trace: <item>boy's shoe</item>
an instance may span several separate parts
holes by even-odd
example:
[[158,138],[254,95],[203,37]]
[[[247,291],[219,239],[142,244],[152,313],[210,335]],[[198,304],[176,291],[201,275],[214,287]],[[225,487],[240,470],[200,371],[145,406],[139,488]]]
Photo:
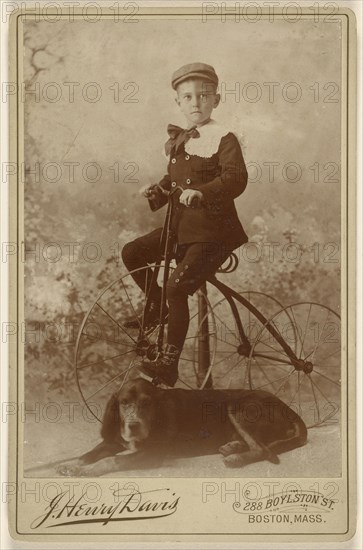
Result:
[[[146,317],[144,321],[144,330],[146,331],[151,329],[158,325],[160,321],[160,301],[151,301],[149,307]],[[143,320],[142,315],[138,316],[135,315],[127,319],[123,324],[123,328],[134,329],[138,329],[142,326]],[[166,305],[165,307],[164,323],[167,321],[168,313],[168,309]]]
[[176,346],[170,344],[166,344],[162,354],[155,362],[148,362],[144,361],[139,369],[156,382],[161,382],[171,387],[174,386],[178,378],[178,363],[180,352]]

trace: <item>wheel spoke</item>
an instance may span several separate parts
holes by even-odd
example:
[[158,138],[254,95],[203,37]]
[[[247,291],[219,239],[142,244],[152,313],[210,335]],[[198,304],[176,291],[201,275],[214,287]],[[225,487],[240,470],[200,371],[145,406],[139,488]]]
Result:
[[298,393],[300,399],[300,395],[299,391],[302,380],[302,377],[300,377],[300,373],[298,370],[297,384],[297,388],[291,399],[288,404],[289,407],[293,402],[295,398],[295,397]]
[[326,402],[330,403],[330,401],[329,399],[321,389],[312,378],[311,374],[312,373],[308,374],[308,375],[312,383],[315,387],[320,393],[326,401]]
[[[271,385],[270,383],[266,384],[263,384],[259,386],[257,386],[252,389],[257,390],[258,390]],[[286,374],[285,375],[276,379],[275,382],[279,382],[279,381],[283,380],[289,376],[290,375]]]
[[[298,394],[298,407],[299,413],[300,415],[301,407],[301,395],[299,391]],[[298,388],[300,387],[301,383],[301,371],[298,371]]]
[[198,311],[191,316],[190,317],[189,322],[190,322],[196,318],[198,314]]
[[126,373],[121,383],[120,388],[121,389],[123,387],[127,380],[131,371],[134,366],[134,361],[132,361],[129,366],[127,370],[126,368]]
[[285,360],[281,358],[275,358],[275,357],[260,353],[255,353],[251,356],[254,358],[258,357],[270,360],[271,361],[275,361],[278,363],[284,364],[287,365],[291,365],[291,360]]
[[305,359],[305,360],[312,356],[312,360],[314,359],[315,353],[318,347],[322,337],[324,330],[330,314],[330,312],[328,309],[328,313],[326,318],[324,324],[317,342],[313,350]]
[[237,349],[236,344],[233,344],[222,339],[218,337],[216,337],[216,341],[217,340],[223,343],[224,344],[226,344],[233,347],[234,348],[234,352],[237,352]]
[[286,353],[275,348],[269,344],[268,344],[264,341],[260,340],[259,339],[258,344],[261,344],[271,349],[277,353],[283,356],[286,356]]
[[243,359],[243,357],[240,357],[234,365],[225,372],[219,376],[213,376],[213,379],[216,380],[220,380],[224,378],[231,372],[240,364]]
[[92,394],[85,399],[87,401],[93,397],[102,390],[113,382],[124,374],[128,372],[133,366],[132,364],[132,367],[130,366],[126,369],[120,373],[115,376],[98,389]]
[[[149,266],[145,268],[146,273],[145,278],[145,288],[143,294],[144,292],[144,301],[142,317],[142,325],[144,326],[145,322],[146,304],[148,303],[151,291],[152,283],[152,281],[154,274],[151,267]],[[149,275],[151,272],[151,279],[148,290],[147,289],[148,285],[148,281]],[[154,266],[154,269],[156,269],[156,266]]]
[[214,363],[213,362],[213,367],[214,367],[219,364],[228,360],[228,358],[233,356],[235,353],[236,352],[231,352],[230,354],[225,357],[224,357],[218,361]]
[[[185,340],[197,339],[199,338],[199,334],[198,333],[192,336],[186,337]],[[206,334],[204,335],[206,336],[215,336],[215,332],[210,332]]]
[[274,384],[266,374],[264,370],[257,360],[256,358],[256,363],[259,369],[262,373],[263,375],[272,387],[275,388]]
[[312,304],[310,304],[309,311],[305,327],[305,329],[302,341],[301,349],[299,357],[300,360],[301,358],[304,353],[304,344],[307,332],[309,322],[312,306]]
[[[271,363],[266,363],[262,365],[267,368],[273,367],[274,368],[278,368],[286,372],[286,366],[291,366],[291,363],[287,363],[287,362],[285,363],[280,363],[282,364],[277,363],[273,363],[271,366]],[[257,355],[254,355],[253,358],[256,359],[256,357],[259,357],[258,353]]]
[[[302,342],[299,330],[299,327],[296,321],[295,315],[293,310],[291,305],[290,308],[292,315],[293,319],[293,323],[295,327],[297,334],[298,339],[300,340],[301,346],[303,349],[303,342]],[[300,356],[301,358],[301,355]]]
[[[144,326],[145,318],[145,314],[146,306],[148,299],[148,295],[147,291],[148,283],[149,271],[150,270],[146,269],[145,280],[145,287],[143,291],[143,299],[142,318],[142,323]],[[149,291],[150,291],[151,286],[150,284]]]
[[333,352],[332,352],[328,355],[320,359],[319,360],[320,363],[328,359],[334,355],[339,352],[339,353],[341,352],[341,348],[339,347],[338,349]]
[[[239,352],[236,351],[238,350],[236,350],[232,352],[229,350],[218,350],[218,354],[226,354],[231,355]],[[227,358],[225,357],[223,360],[224,360]]]
[[338,387],[340,387],[340,383],[338,382],[337,382],[324,374],[317,370],[315,366],[313,372],[318,375],[324,378],[334,384]]
[[[248,326],[251,326],[251,312],[248,308]],[[251,301],[251,294],[252,293],[248,292],[248,300]]]
[[313,382],[311,377],[309,374],[307,375],[310,381],[310,383],[312,390],[314,398],[317,411],[318,417],[318,423],[320,423],[320,411],[319,406],[317,400],[317,399]]
[[140,330],[142,330],[142,325],[139,319],[139,315],[138,315],[132,302],[129,295],[125,285],[123,279],[121,280],[124,291],[135,315],[135,317],[139,326]]
[[[227,324],[223,321],[215,311],[213,311],[214,316],[220,321],[221,325],[222,325],[228,330],[226,330],[226,334],[232,334],[235,339],[239,342],[239,338],[237,338],[235,331],[230,330],[230,329]],[[223,341],[222,339],[221,341]]]
[[136,340],[131,336],[126,331],[104,308],[97,302],[97,306],[116,324],[132,341],[136,344],[137,344]]
[[283,382],[280,386],[278,390],[274,395],[277,396],[283,388],[284,387],[286,383],[288,378],[290,378],[290,376],[294,373],[295,369],[292,369],[289,374],[284,378],[286,378],[285,382]]
[[122,342],[113,340],[103,337],[98,338],[98,336],[95,340],[92,336],[90,336],[86,333],[82,331],[82,336],[84,336],[89,339],[96,341],[100,341],[100,340],[111,343],[116,345],[120,345],[128,347],[132,350],[135,348],[128,343]]
[[77,366],[77,370],[81,370],[90,366],[92,366],[107,362],[108,361],[110,361],[133,352],[135,350],[129,350],[127,351],[122,353],[111,357],[94,362],[89,363],[85,364],[80,364],[82,365]]

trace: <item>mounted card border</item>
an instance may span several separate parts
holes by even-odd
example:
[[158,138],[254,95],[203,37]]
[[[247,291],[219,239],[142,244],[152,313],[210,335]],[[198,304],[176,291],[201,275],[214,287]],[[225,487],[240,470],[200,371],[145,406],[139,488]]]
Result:
[[[356,22],[354,11],[340,7],[334,15],[342,21],[342,159],[341,209],[342,219],[342,324],[342,332],[347,368],[343,374],[345,402],[342,421],[343,433],[343,455],[341,485],[342,496],[346,503],[346,525],[337,532],[313,532],[296,534],[293,530],[282,532],[247,533],[245,528],[238,533],[228,530],[228,521],[223,523],[226,527],[223,531],[212,533],[198,529],[198,518],[188,516],[188,508],[195,511],[191,516],[198,516],[198,496],[189,482],[196,486],[198,481],[208,483],[208,479],[187,479],[173,478],[163,479],[163,485],[169,485],[184,498],[190,498],[190,504],[177,514],[177,521],[173,525],[161,523],[162,528],[156,530],[145,522],[141,522],[140,530],[126,529],[123,523],[118,531],[111,528],[77,530],[73,526],[51,534],[48,529],[31,529],[32,518],[27,519],[33,509],[20,499],[22,484],[30,481],[22,476],[22,448],[20,419],[10,415],[9,423],[10,441],[9,484],[14,484],[15,493],[9,496],[10,533],[14,539],[30,541],[96,542],[109,541],[156,541],[263,542],[342,541],[350,539],[354,535],[356,520],[356,448],[355,444],[356,418],[355,398],[356,362],[356,169],[357,158],[356,137]],[[32,18],[32,8],[24,8],[12,14],[10,20],[10,82],[22,83],[23,66],[22,17]],[[24,239],[24,204],[23,185],[18,171],[10,180],[10,242],[17,244],[19,251]],[[19,328],[24,320],[24,301],[23,266],[16,256],[10,256],[10,322]],[[10,161],[20,167],[24,156],[24,142],[23,105],[17,96],[10,96]],[[10,342],[10,402],[23,402],[24,382],[23,344],[18,333]],[[153,8],[139,7],[137,18],[201,18],[202,8],[175,8],[163,7]],[[141,483],[149,487],[160,484],[160,478],[143,478]],[[213,510],[213,514],[228,514],[232,511],[221,505]],[[102,18],[114,17],[115,12],[106,7],[102,9]],[[97,478],[97,483],[105,487],[110,485],[110,479]],[[312,11],[304,8],[303,17],[314,17]],[[180,530],[174,527],[184,525],[189,522],[189,529]],[[33,478],[30,482],[43,484],[46,480]],[[301,483],[311,483],[315,480],[296,478]],[[77,7],[74,11],[75,17],[80,16],[82,12]],[[221,480],[242,480],[236,476]],[[63,481],[55,477],[54,482],[61,485]],[[268,16],[268,9],[262,9],[263,14]],[[234,13],[229,11],[227,17],[233,17]],[[85,483],[83,478],[74,481]],[[332,480],[326,479],[320,481],[327,483]],[[200,516],[206,511],[201,507]],[[126,522],[127,528],[134,522]],[[246,478],[243,482],[253,481]]]

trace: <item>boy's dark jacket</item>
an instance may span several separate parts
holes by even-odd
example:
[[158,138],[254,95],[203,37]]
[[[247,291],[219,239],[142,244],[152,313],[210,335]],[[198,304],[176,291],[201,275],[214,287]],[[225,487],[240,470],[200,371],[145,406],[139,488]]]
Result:
[[[203,203],[197,207],[187,207],[179,203],[180,193],[175,192],[173,200],[174,212],[173,225],[177,235],[177,240],[179,244],[202,242],[217,242],[226,243],[231,250],[247,242],[248,238],[239,220],[233,200],[243,192],[247,184],[248,176],[240,145],[234,133],[228,133],[221,138],[218,151],[209,158],[205,158],[187,153],[184,148],[184,142],[179,146],[177,152],[173,146],[168,167],[168,173],[159,183],[163,188],[170,190],[178,185],[186,189],[197,189],[203,193]],[[156,197],[148,201],[153,212],[166,204],[168,198],[159,191]]]

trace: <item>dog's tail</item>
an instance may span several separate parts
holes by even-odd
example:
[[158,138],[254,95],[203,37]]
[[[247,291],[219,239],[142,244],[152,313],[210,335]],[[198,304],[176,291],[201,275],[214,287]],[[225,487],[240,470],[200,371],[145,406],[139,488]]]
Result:
[[279,464],[280,461],[274,449],[272,450],[270,446],[266,446],[263,442],[259,441],[254,437],[252,437],[250,433],[244,429],[241,425],[236,419],[233,413],[229,409],[228,414],[229,418],[232,424],[240,436],[248,445],[251,451],[260,451],[261,455],[261,458],[264,458],[275,464]]

